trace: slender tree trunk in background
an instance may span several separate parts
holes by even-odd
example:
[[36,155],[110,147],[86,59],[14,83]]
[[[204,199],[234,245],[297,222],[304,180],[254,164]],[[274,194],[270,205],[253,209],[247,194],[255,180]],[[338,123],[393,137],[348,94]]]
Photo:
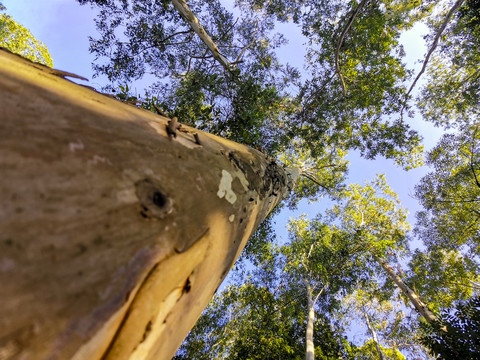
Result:
[[401,277],[395,272],[393,268],[379,258],[376,258],[377,261],[382,267],[393,281],[408,298],[413,305],[419,313],[419,314],[423,316],[428,323],[430,323],[438,320],[436,316],[431,312],[426,304],[422,302],[414,290],[410,289],[403,281]]
[[0,49],[0,279],[1,289],[0,324],[0,354],[2,359],[170,359],[230,269],[256,227],[290,189],[294,179],[265,155],[248,147],[184,126],[167,134],[167,119],[122,103],[53,75],[53,71]]
[[364,315],[368,329],[370,332],[372,336],[373,341],[375,345],[379,358],[379,360],[385,360],[385,358],[382,351],[381,350],[379,343],[377,334],[371,323],[368,315],[366,311],[364,311]]
[[229,62],[220,52],[218,48],[211,38],[200,23],[194,14],[190,9],[185,0],[171,0],[174,6],[184,20],[192,29],[199,37],[202,41],[207,47],[215,59],[228,71],[232,70]]
[[313,338],[314,328],[315,313],[314,308],[314,303],[312,289],[309,283],[305,281],[307,289],[307,303],[308,309],[306,335],[306,360],[314,360],[315,355],[315,351]]

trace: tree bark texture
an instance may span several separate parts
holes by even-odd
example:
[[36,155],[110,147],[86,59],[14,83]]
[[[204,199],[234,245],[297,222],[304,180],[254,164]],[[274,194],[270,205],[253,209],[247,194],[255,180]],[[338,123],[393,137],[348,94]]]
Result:
[[174,134],[167,134],[168,119],[120,102],[54,75],[54,71],[0,49],[0,273],[1,295],[0,318],[0,359],[170,359],[236,260],[251,234],[292,185],[292,179],[283,169],[257,150],[182,125]]
[[414,290],[410,289],[396,272],[393,268],[379,258],[375,258],[386,272],[387,274],[400,289],[407,297],[414,306],[418,313],[423,316],[428,323],[430,323],[438,320],[436,316],[430,311],[428,307],[419,297]]
[[314,331],[314,322],[315,318],[314,301],[313,296],[312,289],[309,283],[305,281],[307,289],[307,303],[308,309],[306,335],[306,360],[314,360],[315,354],[315,349],[313,337]]

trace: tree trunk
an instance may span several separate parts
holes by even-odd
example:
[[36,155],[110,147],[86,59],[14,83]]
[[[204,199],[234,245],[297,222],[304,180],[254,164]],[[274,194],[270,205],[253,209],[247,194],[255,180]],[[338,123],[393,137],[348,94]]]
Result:
[[314,360],[315,355],[315,351],[313,338],[314,328],[314,321],[315,317],[314,304],[312,289],[309,283],[305,281],[307,289],[307,303],[308,309],[307,307],[308,315],[307,319],[306,338],[306,360]]
[[408,298],[413,305],[419,313],[419,314],[423,316],[428,323],[430,323],[438,320],[436,316],[431,312],[426,304],[422,302],[414,290],[410,289],[403,281],[401,277],[395,272],[393,268],[383,261],[380,258],[376,257],[377,262],[380,264],[387,274],[400,289]]
[[55,71],[0,50],[0,197],[0,282],[2,287],[0,313],[0,354],[2,359],[170,359],[230,269],[256,227],[289,190],[294,180],[280,167],[256,150],[185,126],[167,133],[168,119],[123,103],[53,75]]
[[185,0],[171,0],[174,6],[184,20],[193,30],[207,47],[211,53],[214,58],[223,66],[225,70],[229,71],[233,70],[232,69],[229,62],[220,52],[218,48],[214,42],[205,30],[196,17],[190,9]]
[[370,321],[368,314],[364,310],[364,316],[366,321],[367,327],[370,332],[372,336],[372,339],[375,345],[379,358],[379,360],[385,360],[385,358],[379,344],[378,338],[377,334]]

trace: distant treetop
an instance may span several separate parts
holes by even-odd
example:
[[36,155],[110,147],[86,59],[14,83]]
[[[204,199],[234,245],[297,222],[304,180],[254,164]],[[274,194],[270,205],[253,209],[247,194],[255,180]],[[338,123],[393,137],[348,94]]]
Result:
[[[28,59],[45,65],[53,68],[53,62],[46,46],[40,41],[35,38],[28,29],[15,21],[10,15],[4,13],[0,15],[0,46],[3,47],[12,52],[20,55]],[[0,5],[0,11],[5,11],[6,9],[1,2]]]

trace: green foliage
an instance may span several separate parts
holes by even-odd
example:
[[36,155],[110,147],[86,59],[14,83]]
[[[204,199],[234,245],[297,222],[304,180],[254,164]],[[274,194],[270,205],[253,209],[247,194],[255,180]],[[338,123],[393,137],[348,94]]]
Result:
[[405,307],[397,292],[387,298],[379,292],[378,284],[369,283],[364,286],[360,286],[353,292],[342,299],[342,306],[335,314],[344,328],[358,333],[360,323],[365,331],[365,338],[362,339],[363,343],[356,347],[352,359],[378,359],[378,352],[374,339],[376,338],[377,343],[386,359],[405,359],[405,355],[409,358],[423,357],[427,352],[424,348],[418,345],[418,323],[409,321],[408,311]]
[[478,204],[480,200],[480,183],[477,178],[480,165],[480,133],[477,126],[466,129],[456,135],[452,134],[444,135],[437,146],[428,154],[427,162],[434,170],[423,177],[416,187],[415,194],[425,209],[417,214],[417,224],[416,231],[421,239],[429,246],[435,245],[449,249],[457,249],[464,244],[475,254],[479,254],[479,245],[478,236],[480,229],[480,214],[478,210]]
[[459,303],[456,308],[449,311],[444,311],[441,321],[430,325],[423,325],[426,334],[422,339],[422,343],[426,346],[431,349],[431,353],[437,356],[437,358],[446,360],[453,359],[472,360],[480,358],[480,297],[476,296],[465,302]]
[[332,147],[323,149],[323,153],[318,153],[314,156],[308,146],[302,139],[294,138],[289,142],[289,147],[279,155],[279,160],[286,166],[300,169],[303,175],[298,180],[293,191],[287,200],[289,208],[294,208],[301,199],[317,200],[321,197],[327,195],[331,198],[336,198],[344,187],[345,176],[348,170],[348,163],[344,157],[348,154],[343,149]]
[[[12,19],[10,15],[4,13],[0,15],[0,46],[5,48],[12,52],[23,56],[28,59],[45,65],[53,68],[53,62],[47,48],[44,44],[33,37],[29,30]],[[5,7],[0,3],[0,11],[4,11]]]
[[[413,1],[393,1],[369,2],[355,18],[350,29],[341,36],[342,40],[337,53],[337,44],[348,19],[356,7],[356,2],[332,1],[289,1],[236,0],[234,12],[223,7],[221,2],[200,0],[188,3],[192,10],[225,57],[232,62],[232,71],[226,71],[211,55],[204,45],[173,8],[169,1],[129,0],[118,2],[107,0],[77,0],[81,3],[97,4],[99,12],[96,22],[100,37],[91,41],[91,51],[97,58],[94,67],[98,75],[106,75],[114,87],[151,74],[151,82],[161,79],[148,90],[154,97],[162,100],[162,107],[180,120],[219,135],[254,146],[259,146],[275,157],[281,150],[290,149],[288,143],[300,138],[314,157],[321,157],[332,149],[359,149],[366,158],[374,158],[379,155],[391,158],[408,170],[421,164],[422,149],[418,135],[397,114],[402,107],[405,93],[404,83],[410,75],[402,62],[403,50],[397,41],[401,32],[427,13],[431,6],[419,6]],[[298,71],[287,65],[281,65],[276,58],[275,49],[285,43],[283,36],[273,33],[277,21],[292,21],[300,25],[310,44],[307,56],[309,80],[300,85]],[[348,86],[342,92],[340,73]],[[337,57],[341,70],[336,70]]]
[[475,261],[456,250],[449,250],[438,248],[433,248],[428,251],[415,251],[409,265],[410,270],[409,283],[413,284],[415,290],[422,300],[428,303],[430,310],[438,312],[443,308],[451,307],[457,301],[461,299],[467,299],[472,296],[479,273],[478,265]]
[[[378,353],[375,344],[371,338],[360,347],[357,348],[352,359],[353,360],[365,360],[378,359]],[[407,359],[396,349],[385,348],[380,345],[381,350],[385,359],[392,360],[403,360]]]
[[[305,291],[289,281],[288,275],[278,271],[284,262],[279,252],[272,249],[271,256],[265,258],[264,262],[248,275],[243,285],[232,285],[216,296],[188,336],[177,353],[174,359],[290,359],[299,360],[304,358],[305,346],[304,334],[306,315]],[[314,328],[323,335],[315,338],[315,345],[321,360],[348,354],[351,345],[334,329],[327,316],[318,316]]]
[[401,205],[397,195],[388,185],[384,175],[377,175],[376,179],[362,186],[355,184],[349,186],[344,192],[342,200],[329,211],[332,221],[338,220],[342,229],[356,235],[356,242],[366,251],[382,259],[388,259],[391,253],[404,254],[408,247],[406,233],[411,228],[407,220],[407,211]]
[[[446,127],[457,126],[465,124],[474,124],[478,122],[480,98],[480,74],[478,65],[480,61],[480,24],[478,20],[480,16],[480,4],[478,0],[467,0],[459,10],[450,25],[437,54],[429,70],[429,77],[427,85],[422,92],[420,99],[420,105],[425,119]],[[441,16],[437,21],[432,20],[432,27],[436,28],[438,22],[442,20]]]
[[285,122],[296,106],[284,90],[299,78],[298,72],[290,67],[280,65],[275,56],[274,49],[285,41],[282,37],[271,34],[274,24],[273,19],[260,13],[251,13],[239,7],[240,15],[236,20],[232,13],[225,9],[221,2],[200,0],[188,4],[225,57],[233,63],[229,72],[214,59],[205,45],[183,20],[169,1],[133,0],[120,2],[97,0],[79,0],[80,3],[90,3],[98,5],[99,11],[96,23],[101,38],[91,40],[90,50],[97,58],[94,67],[97,75],[106,75],[111,83],[108,89],[115,89],[120,85],[142,78],[150,84],[147,96],[142,100],[148,103],[150,98],[161,99],[159,106],[171,116],[177,116],[180,121],[221,136],[255,147],[260,147],[273,156],[287,144]]
[[[403,49],[398,42],[401,30],[407,28],[419,17],[418,12],[409,2],[369,2],[354,16],[356,2],[330,1],[322,1],[312,6],[312,10],[303,18],[303,32],[311,40],[307,58],[313,76],[304,85],[300,94],[303,109],[298,118],[296,124],[298,131],[314,149],[333,144],[360,150],[363,156],[373,160],[378,154],[393,159],[407,169],[421,164],[421,147],[419,135],[397,116],[403,105],[405,90],[405,81],[411,76],[401,60],[404,55]],[[347,20],[353,17],[352,26],[347,30]]]
[[291,242],[282,248],[282,253],[286,255],[287,263],[285,269],[289,276],[291,282],[296,282],[298,287],[305,287],[304,282],[309,283],[312,289],[313,295],[319,299],[318,306],[325,310],[330,310],[338,305],[337,293],[342,292],[343,294],[351,292],[361,280],[369,279],[371,275],[363,269],[363,260],[361,249],[355,241],[355,235],[341,230],[334,226],[329,226],[320,219],[310,220],[302,217],[289,223]]

